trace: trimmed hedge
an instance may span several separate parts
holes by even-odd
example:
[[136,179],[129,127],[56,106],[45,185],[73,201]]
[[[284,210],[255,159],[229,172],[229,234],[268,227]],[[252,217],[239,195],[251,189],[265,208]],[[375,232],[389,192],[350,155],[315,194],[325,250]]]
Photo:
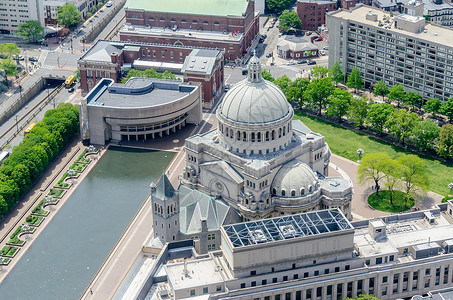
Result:
[[51,162],[71,140],[75,133],[79,132],[79,116],[77,107],[67,103],[63,103],[54,109],[47,111],[44,117],[33,129],[30,133],[26,135],[20,145],[16,146],[11,154],[3,163],[0,167],[0,216],[5,215],[28,190],[31,186],[47,168]]

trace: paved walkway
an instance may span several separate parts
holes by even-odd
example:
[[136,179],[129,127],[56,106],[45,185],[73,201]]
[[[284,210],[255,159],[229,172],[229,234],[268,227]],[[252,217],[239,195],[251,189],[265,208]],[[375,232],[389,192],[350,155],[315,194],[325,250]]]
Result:
[[[354,193],[352,201],[352,213],[355,220],[366,218],[380,217],[388,215],[389,213],[378,211],[372,208],[368,204],[367,199],[370,194],[375,191],[371,188],[375,184],[371,181],[367,182],[362,185],[359,183],[357,177],[358,163],[349,160],[337,155],[332,154],[329,172],[329,176],[339,176],[352,181],[354,189]],[[432,192],[429,192],[426,198],[421,202],[416,204],[416,207],[420,209],[427,209],[432,207],[436,204],[441,203],[443,196]]]
[[[24,223],[26,218],[37,204],[45,197],[65,172],[85,149],[77,136],[59,156],[55,159],[37,182],[26,195],[23,196],[22,200],[18,202],[16,206],[0,224],[0,248],[4,246],[9,239],[9,237],[16,228]],[[3,266],[0,275],[0,283],[5,278],[31,245],[32,243],[43,230],[64,204],[79,184],[91,170],[97,160],[93,160],[78,178],[73,180],[74,186],[68,189],[57,205],[50,205],[45,209],[50,211],[49,215],[45,217],[40,226],[36,228],[34,233],[23,237],[26,241],[25,245],[21,247],[16,256],[13,258],[8,266]]]

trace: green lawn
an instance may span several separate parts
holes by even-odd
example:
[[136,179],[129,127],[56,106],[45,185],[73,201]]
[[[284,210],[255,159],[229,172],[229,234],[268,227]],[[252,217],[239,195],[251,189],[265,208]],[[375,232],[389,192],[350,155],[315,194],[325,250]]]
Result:
[[61,197],[65,191],[65,190],[55,188],[51,188],[49,193],[48,195],[55,197]]
[[16,247],[5,245],[0,251],[1,255],[4,255],[13,256],[15,252],[16,252],[18,248]]
[[414,203],[413,199],[409,200],[406,207],[405,198],[405,193],[398,191],[393,191],[393,205],[390,205],[390,199],[388,191],[384,190],[379,192],[379,197],[380,198],[376,197],[376,193],[371,194],[368,199],[369,205],[375,209],[380,211],[396,213],[399,212],[403,212],[408,210],[413,207]]
[[79,172],[83,170],[86,165],[87,164],[75,163],[71,165],[70,169],[72,169],[76,171],[80,171]]
[[29,215],[26,219],[26,223],[31,225],[35,225],[40,223],[43,218],[44,217],[39,216]]
[[[367,153],[385,152],[394,158],[407,154],[415,154],[402,148],[394,146],[365,135],[357,133],[351,130],[346,129],[313,117],[306,116],[296,111],[294,119],[299,119],[309,127],[312,131],[323,134],[333,153],[354,161],[358,161],[357,149],[361,148]],[[425,163],[430,185],[430,190],[446,196],[449,192],[448,184],[453,182],[453,165],[441,162],[437,160],[420,156]]]
[[61,178],[59,180],[55,186],[60,187],[69,187],[69,184],[65,182],[64,181],[67,176],[68,176],[68,172],[65,172]]

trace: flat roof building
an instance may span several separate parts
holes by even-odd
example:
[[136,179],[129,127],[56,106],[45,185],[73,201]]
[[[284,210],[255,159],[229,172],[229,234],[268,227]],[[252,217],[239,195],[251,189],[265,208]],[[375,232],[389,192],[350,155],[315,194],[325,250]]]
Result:
[[[446,245],[452,240],[453,220],[452,214],[453,200],[432,209],[351,222],[346,219],[340,210],[332,209],[222,226],[221,231],[222,239],[221,250],[212,251],[207,255],[200,256],[194,251],[193,240],[167,244],[157,259],[152,272],[136,275],[136,280],[148,283],[133,295],[138,299],[155,299],[158,294],[165,295],[170,299],[290,299],[301,300],[354,298],[362,293],[372,294],[381,299],[438,299],[450,295],[453,282],[453,254]],[[426,218],[426,213],[433,215],[433,222]],[[120,288],[114,297],[121,297]],[[137,259],[141,259],[147,253],[141,253]],[[429,294],[425,298],[418,295]],[[131,273],[138,273],[132,268]]]
[[198,0],[176,0],[158,1],[128,0],[125,5],[126,24],[120,31],[120,40],[125,41],[160,43],[198,47],[207,47],[225,50],[225,58],[231,60],[240,59],[247,51],[253,43],[257,43],[257,36],[259,32],[259,12],[255,10],[255,2],[246,0],[214,0],[210,1]]
[[161,80],[146,78],[131,78],[124,84],[116,83],[111,79],[103,78],[81,102],[80,111],[82,139],[93,144],[103,145],[110,140],[118,142],[122,140],[147,140],[168,135],[184,126],[188,123],[197,124],[201,121],[201,90],[199,84],[189,84],[171,80]]
[[407,13],[392,16],[386,11],[367,6],[358,6],[351,10],[341,10],[329,13],[327,17],[327,23],[329,30],[329,67],[338,61],[347,75],[355,66],[359,69],[367,87],[371,86],[382,79],[389,87],[400,83],[407,90],[411,90],[420,94],[425,99],[436,97],[444,101],[453,96],[453,44],[452,40],[453,30],[445,27],[425,22],[424,18],[417,13],[418,8],[408,3],[404,8]]

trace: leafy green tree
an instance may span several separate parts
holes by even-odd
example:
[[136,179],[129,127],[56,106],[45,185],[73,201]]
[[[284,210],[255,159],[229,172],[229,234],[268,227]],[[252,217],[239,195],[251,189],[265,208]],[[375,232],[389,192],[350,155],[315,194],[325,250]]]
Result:
[[34,20],[30,20],[18,25],[18,31],[15,33],[23,39],[29,42],[35,42],[43,38],[44,36],[44,29],[41,25],[39,21]]
[[98,10],[102,8],[103,4],[102,2],[99,2],[97,5]]
[[450,98],[442,103],[440,108],[439,109],[439,113],[440,113],[448,117],[450,123],[452,123],[453,119],[453,97]]
[[431,98],[427,100],[424,106],[424,108],[427,113],[431,113],[434,118],[437,112],[438,114],[441,104],[440,100],[437,98]]
[[305,100],[303,96],[304,93],[310,83],[310,81],[306,78],[298,78],[291,82],[287,88],[286,93],[287,101],[298,102],[300,106],[304,105]]
[[279,29],[284,33],[285,33],[291,28],[300,28],[301,24],[301,21],[296,11],[294,11],[284,10],[280,16],[279,19]]
[[90,12],[88,12],[86,16],[87,18],[88,19],[92,17],[92,13]]
[[80,68],[77,68],[75,72],[74,73],[75,77],[76,75],[76,81],[80,82],[81,77],[80,72]]
[[434,148],[435,143],[439,136],[440,130],[438,124],[434,121],[430,119],[426,119],[416,124],[412,132],[413,140],[414,142],[420,150],[425,151],[429,150]]
[[404,89],[402,85],[398,84],[391,87],[389,91],[389,97],[387,97],[391,100],[397,101],[398,109],[400,106],[400,102],[403,101],[405,94],[405,93]]
[[401,177],[402,168],[401,164],[397,161],[389,158],[389,159],[383,161],[382,164],[382,171],[385,175],[384,180],[384,184],[387,189],[388,190],[390,199],[389,198],[390,205],[393,205],[393,197],[396,186],[399,181]]
[[440,130],[439,138],[437,144],[438,149],[437,152],[440,156],[447,158],[453,157],[453,125],[451,124],[445,124]]
[[390,114],[395,110],[391,104],[386,103],[383,103],[379,104],[372,104],[369,108],[367,115],[367,122],[371,124],[372,128],[381,134],[383,133],[386,122]]
[[0,44],[0,55],[1,55],[6,58],[12,58],[14,54],[15,55],[19,55],[21,51],[19,47],[14,43],[3,43],[5,44]]
[[3,196],[0,195],[0,215],[4,216],[7,213],[9,209],[8,204],[3,197]]
[[406,194],[406,206],[408,200],[412,198],[421,200],[423,199],[429,186],[428,177],[425,170],[426,170],[424,162],[417,156],[411,154],[402,156],[397,159],[401,166],[400,172],[401,172],[400,176],[402,179],[404,190]]
[[27,191],[31,185],[31,181],[30,174],[28,168],[24,165],[20,163],[14,167],[14,171],[12,172],[11,177],[17,184],[20,190],[20,193],[23,194]]
[[2,69],[5,71],[5,75],[8,76],[16,76],[18,73],[17,66],[15,62],[10,58],[8,58],[0,61],[0,69]]
[[413,129],[421,119],[418,115],[412,112],[408,112],[408,111],[404,109],[394,110],[388,117],[385,124],[388,129],[389,133],[394,134],[398,142],[405,143],[405,138],[411,136]]
[[265,2],[267,10],[272,13],[279,13],[290,6],[292,2],[292,0],[268,0]]
[[348,91],[337,88],[336,87],[331,96],[329,96],[328,102],[327,115],[332,116],[336,116],[339,118],[339,122],[343,121],[342,120],[342,117],[346,115],[353,97],[352,96]]
[[382,80],[381,80],[376,83],[374,88],[373,93],[376,96],[382,96],[384,102],[385,97],[389,92],[389,90],[384,81]]
[[93,13],[91,14],[95,14],[97,11],[96,7],[94,5],[91,12]]
[[340,82],[344,82],[344,73],[338,61],[336,61],[332,66],[329,71],[329,75],[333,82],[334,82],[335,86]]
[[273,82],[275,80],[269,71],[263,69],[262,72],[262,78],[269,81]]
[[360,77],[361,75],[359,70],[356,66],[351,72],[351,73],[347,79],[347,80],[346,84],[348,88],[354,88],[356,92],[363,87],[363,79]]
[[350,103],[348,115],[350,121],[354,123],[357,127],[362,128],[367,118],[368,111],[370,106],[370,100],[364,95],[360,97],[353,97],[351,100],[351,105]]
[[166,71],[162,73],[159,73],[153,69],[140,70],[136,70],[134,69],[129,71],[126,77],[122,80],[122,84],[123,83],[127,82],[130,78],[136,77],[147,78],[154,78],[163,79],[178,80],[176,76],[170,72]]
[[360,183],[362,184],[369,180],[373,180],[375,185],[376,195],[379,198],[379,193],[380,187],[379,182],[387,175],[383,172],[389,160],[391,160],[390,156],[386,153],[370,153],[363,156],[361,160],[361,163],[358,168],[358,178]]
[[408,91],[405,95],[403,99],[403,102],[408,105],[411,106],[413,111],[415,110],[415,107],[421,108],[423,104],[423,100],[420,94],[417,93],[412,91]]
[[327,67],[321,66],[314,66],[310,72],[310,75],[314,78],[323,78],[327,76],[329,72],[329,70]]
[[303,97],[307,100],[309,105],[313,110],[317,111],[318,115],[321,115],[322,108],[325,108],[328,102],[328,97],[333,93],[334,87],[332,81],[328,76],[323,78],[316,78],[312,80],[303,94]]
[[277,85],[282,91],[285,95],[287,91],[287,89],[290,85],[292,81],[291,80],[288,76],[284,75],[280,77],[276,79],[275,79],[273,83]]
[[57,17],[58,23],[63,25],[68,28],[74,27],[75,26],[79,23],[81,16],[81,14],[75,6],[75,5],[71,3],[67,3],[57,8],[58,15]]

